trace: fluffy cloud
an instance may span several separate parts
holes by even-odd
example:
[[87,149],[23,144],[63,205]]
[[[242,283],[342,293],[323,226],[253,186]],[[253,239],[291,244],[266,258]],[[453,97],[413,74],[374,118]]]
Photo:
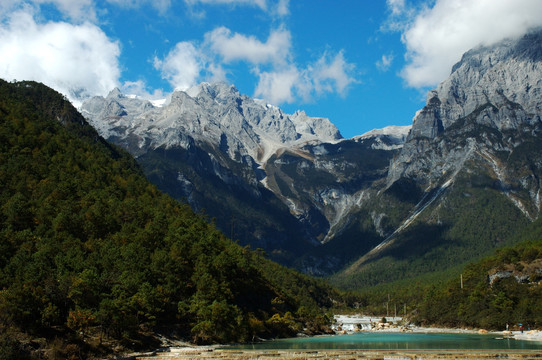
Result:
[[43,4],[50,3],[55,5],[61,12],[65,14],[70,18],[77,20],[95,20],[96,17],[94,7],[93,0],[34,0],[35,3],[39,4]]
[[344,95],[351,84],[357,82],[351,74],[354,70],[354,66],[346,62],[342,51],[334,56],[330,56],[326,53],[313,64],[308,65],[305,69],[300,69],[291,64],[286,67],[277,69],[269,72],[258,72],[259,82],[255,91],[255,96],[262,97],[275,104],[285,103],[286,102],[290,103],[301,99],[304,101],[310,101],[315,97],[321,96],[327,93],[337,93]]
[[[17,10],[32,11],[38,12],[41,6],[51,5],[57,9],[65,18],[75,22],[98,22],[96,14],[96,9],[97,5],[104,5],[95,0],[0,0],[0,18]],[[105,0],[106,2],[120,7],[129,8],[137,8],[147,4],[153,7],[161,13],[159,14],[165,14],[171,6],[171,0]]]
[[61,22],[57,23],[37,24],[31,13],[20,11],[12,14],[8,21],[0,26],[0,77],[9,80],[33,80],[42,82],[62,93],[77,105],[84,98],[95,95],[104,95],[117,85],[120,74],[118,59],[120,52],[118,43],[111,41],[97,26],[87,23],[80,25],[73,25]]
[[353,76],[354,66],[347,62],[342,51],[333,56],[326,52],[316,61],[303,68],[294,63],[293,58],[290,33],[283,29],[272,31],[266,41],[262,41],[253,36],[234,33],[223,26],[205,34],[201,47],[191,42],[180,42],[162,59],[154,57],[155,68],[161,72],[163,78],[168,80],[174,88],[184,90],[203,80],[225,81],[229,70],[237,65],[246,66],[259,79],[254,92],[255,96],[262,97],[275,104],[288,103],[300,100],[310,101],[315,97],[330,93],[345,94],[351,84],[356,82]]
[[246,61],[253,64],[263,64],[267,63],[284,64],[290,52],[291,43],[289,31],[281,30],[272,31],[266,42],[261,42],[253,36],[246,36],[238,33],[232,34],[230,30],[224,27],[220,27],[205,35],[205,41],[213,52],[221,56],[226,63],[234,61]]
[[135,95],[144,99],[153,100],[163,99],[168,96],[160,89],[154,89],[151,93],[148,89],[148,87],[142,79],[137,81],[127,81],[122,84],[121,89],[123,93],[128,94]]
[[287,102],[293,102],[295,99],[294,93],[300,82],[300,73],[294,66],[280,71],[268,72],[263,72],[259,73],[259,82],[255,90],[255,97],[262,97],[274,104],[279,104]]
[[248,5],[257,6],[263,9],[267,8],[266,4],[266,0],[184,0],[189,4],[193,4],[200,3],[214,5],[220,4],[241,5]]
[[40,5],[52,5],[57,8],[60,13],[65,17],[77,21],[96,21],[96,13],[93,0],[15,0],[0,0],[0,17],[8,17],[11,13],[19,10],[23,10],[26,12],[30,12],[37,11]]
[[[416,87],[433,86],[447,77],[454,63],[460,60],[463,53],[479,45],[490,45],[505,38],[522,36],[531,28],[542,26],[542,0],[437,0],[432,7],[425,7],[418,9],[413,17],[407,16],[402,28],[402,39],[407,49],[406,57],[407,63],[401,74],[409,86]],[[388,0],[388,5],[395,19],[401,13],[410,15],[412,10],[405,6],[403,1],[397,0]]]
[[346,62],[342,51],[335,56],[331,58],[326,52],[317,62],[314,67],[310,68],[311,78],[313,79],[314,85],[314,89],[318,94],[336,92],[342,95],[344,95],[348,86],[356,81],[350,74],[354,71],[354,66]]
[[[171,5],[171,0],[106,0],[110,3],[115,4],[122,7],[132,8],[136,8],[140,7],[145,4],[149,4],[159,11],[161,14],[165,14]],[[71,1],[69,0],[62,0],[65,1]],[[78,1],[84,1],[80,0]]]
[[157,57],[154,58],[154,65],[157,70],[161,71],[163,78],[169,81],[174,89],[185,90],[196,84],[200,77],[202,71],[204,70],[205,64],[202,53],[190,42],[181,42],[176,44],[175,48],[171,50],[165,58],[161,60]]

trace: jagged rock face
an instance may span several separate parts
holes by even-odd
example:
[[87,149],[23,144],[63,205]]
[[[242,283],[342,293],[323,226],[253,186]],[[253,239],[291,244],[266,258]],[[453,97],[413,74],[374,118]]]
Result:
[[476,119],[478,123],[494,127],[500,130],[516,130],[524,125],[535,125],[540,122],[540,114],[542,110],[542,40],[542,32],[536,32],[517,40],[506,40],[494,46],[477,48],[464,54],[461,61],[454,66],[450,77],[429,93],[426,107],[415,117],[410,138],[428,137],[435,138],[458,120],[472,114],[488,104],[495,106],[498,112],[492,116],[482,116]]
[[385,178],[390,159],[402,145],[410,127],[392,127],[350,140],[343,139],[337,129],[328,119],[308,116],[301,110],[289,116],[276,107],[240,94],[235,87],[221,83],[213,84],[204,83],[185,91],[175,91],[164,106],[154,106],[151,102],[122,94],[117,88],[106,97],[96,97],[82,104],[82,112],[103,136],[125,148],[137,157],[148,177],[161,189],[179,199],[185,198],[196,211],[203,210],[216,221],[219,228],[242,243],[264,248],[277,260],[287,263],[340,232],[343,216],[359,202],[360,193],[374,182]]
[[280,146],[290,146],[312,140],[325,141],[337,141],[342,138],[338,130],[327,118],[311,118],[301,111],[291,115],[285,114],[278,108],[240,94],[236,88],[222,83],[209,84],[204,83],[186,91],[174,91],[168,104],[162,107],[154,107],[149,101],[123,95],[117,88],[105,98],[96,97],[82,104],[82,112],[97,129],[107,138],[116,137],[131,144],[130,148],[133,153],[139,152],[134,145],[145,151],[150,148],[181,146],[186,149],[190,144],[189,137],[198,143],[204,142],[220,146],[229,157],[238,161],[246,155],[261,163]]
[[[444,266],[454,266],[515,239],[514,235],[530,222],[540,217],[542,188],[542,31],[537,31],[518,39],[507,40],[493,46],[481,47],[467,52],[453,68],[450,77],[428,94],[426,106],[417,113],[405,143],[390,164],[385,185],[376,191],[349,219],[354,219],[344,232],[365,231],[368,219],[372,219],[373,227],[364,232],[368,238],[372,232],[379,233],[375,245],[334,278],[337,283],[351,287],[354,283],[367,284],[376,279],[388,279],[387,273],[394,271],[389,259],[396,259],[398,263],[395,275],[403,276],[401,261],[408,264],[412,273],[438,271]],[[414,263],[420,263],[416,271]]]
[[[519,145],[532,137],[539,138],[542,124],[542,30],[527,35],[520,39],[504,41],[494,46],[477,48],[466,53],[460,62],[455,65],[449,78],[440,84],[436,89],[429,92],[426,106],[414,117],[412,129],[400,154],[391,164],[387,182],[389,186],[401,178],[412,178],[426,191],[453,178],[463,167],[466,161],[475,159],[492,169],[496,178],[502,183],[503,189],[509,187],[517,175],[502,159],[502,153],[511,154],[520,150]],[[536,218],[540,212],[539,197],[539,181],[528,180],[529,176],[536,180],[538,170],[533,170],[522,182],[532,182],[527,190],[533,193],[529,202],[535,205],[533,211],[526,211],[531,218]],[[531,205],[516,203],[525,210]],[[534,169],[541,169],[535,162]]]

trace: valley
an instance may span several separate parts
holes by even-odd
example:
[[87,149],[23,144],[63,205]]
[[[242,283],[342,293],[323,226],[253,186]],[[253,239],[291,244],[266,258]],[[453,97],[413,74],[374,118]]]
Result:
[[36,81],[0,82],[0,353],[8,358],[98,358],[157,348],[166,340],[205,345],[255,342],[265,339],[331,333],[334,314],[363,313],[381,317],[390,306],[402,308],[405,320],[418,325],[493,330],[521,322],[540,330],[542,323],[542,224],[541,211],[542,145],[542,33],[539,29],[521,37],[470,49],[452,69],[449,77],[428,93],[426,105],[416,113],[411,126],[388,126],[346,140],[328,118],[311,117],[301,110],[289,115],[276,106],[240,93],[235,86],[220,82],[204,82],[185,91],[178,90],[162,101],[152,101],[114,89],[105,97],[91,97],[77,110],[63,95]]
[[[158,107],[145,100],[113,90],[107,97],[96,97],[84,103],[81,110],[90,123],[107,139],[123,147],[136,157],[149,179],[163,191],[210,217],[225,234],[254,249],[261,248],[274,260],[311,275],[328,276],[338,285],[351,289],[363,286],[364,278],[375,277],[374,284],[387,280],[373,272],[383,260],[386,268],[402,274],[398,278],[414,277],[471,261],[490,254],[495,248],[513,243],[512,235],[539,217],[542,173],[540,139],[542,129],[540,96],[541,84],[540,32],[533,32],[517,40],[507,40],[490,47],[480,47],[467,52],[453,68],[450,77],[428,93],[426,106],[417,113],[411,126],[391,126],[345,140],[329,119],[308,117],[302,110],[290,116],[279,108],[241,94],[235,87],[222,83],[204,83],[185,91],[177,91]],[[406,272],[389,265],[390,254],[405,246],[411,250],[406,262],[415,262],[422,258],[433,265]],[[396,257],[391,263],[401,263]]]

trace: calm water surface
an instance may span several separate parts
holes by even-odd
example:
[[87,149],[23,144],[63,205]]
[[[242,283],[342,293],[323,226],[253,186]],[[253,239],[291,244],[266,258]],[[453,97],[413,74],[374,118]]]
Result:
[[348,335],[322,336],[318,337],[281,339],[255,344],[240,345],[228,348],[261,350],[268,349],[282,350],[289,349],[373,349],[406,349],[419,350],[442,349],[505,349],[542,350],[542,342],[523,341],[506,338],[501,338],[497,335],[459,334],[447,334],[399,333],[378,333],[365,332]]

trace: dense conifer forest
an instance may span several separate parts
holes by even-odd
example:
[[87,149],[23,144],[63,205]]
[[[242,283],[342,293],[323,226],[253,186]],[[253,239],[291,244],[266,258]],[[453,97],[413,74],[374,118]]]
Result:
[[399,315],[406,315],[411,322],[427,326],[480,328],[490,330],[505,330],[508,323],[510,329],[519,330],[519,324],[523,324],[526,329],[542,329],[542,220],[538,219],[515,237],[518,244],[497,249],[493,255],[485,257],[478,261],[444,271],[407,280],[403,280],[362,289],[358,294],[361,307],[366,312],[377,314],[394,314],[395,309]]
[[0,348],[1,358],[22,358],[43,355],[44,351],[54,351],[57,357],[81,356],[86,357],[110,352],[112,348],[147,348],[158,345],[152,335],[158,333],[202,344],[247,341],[260,337],[289,336],[303,330],[314,333],[324,331],[331,320],[324,312],[340,297],[331,287],[267,261],[264,254],[231,242],[201,215],[194,214],[186,204],[182,204],[161,193],[145,179],[133,158],[125,152],[103,140],[67,100],[39,82],[0,82]]

